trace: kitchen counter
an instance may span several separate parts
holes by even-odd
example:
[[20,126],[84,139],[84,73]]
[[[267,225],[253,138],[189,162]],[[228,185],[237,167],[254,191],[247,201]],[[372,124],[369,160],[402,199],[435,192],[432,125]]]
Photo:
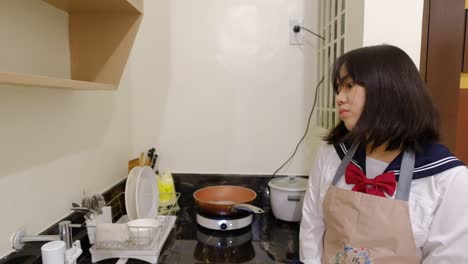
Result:
[[[180,209],[174,229],[168,237],[159,257],[159,263],[181,264],[196,263],[298,263],[299,241],[298,243],[299,223],[290,223],[275,219],[271,211],[268,198],[264,194],[264,189],[269,179],[268,177],[256,176],[216,175],[178,174],[173,176],[177,192],[181,193],[179,200]],[[258,195],[253,204],[264,209],[266,213],[254,216],[254,221],[251,226],[235,231],[217,231],[204,228],[195,223],[196,208],[192,194],[197,189],[213,185],[238,185],[248,187],[256,191]],[[91,256],[87,249],[90,245],[82,238],[84,252],[78,260],[78,264],[91,263]],[[122,181],[113,191],[107,193],[107,196],[116,194],[124,188],[126,182]],[[116,263],[117,259],[108,259],[96,263]],[[134,259],[130,259],[127,263],[146,263],[146,262]],[[40,257],[35,261],[31,260],[26,263],[40,263]],[[0,263],[22,263],[20,262],[4,262],[0,259]],[[34,246],[39,249],[40,256],[40,244]],[[32,254],[30,245],[28,254]],[[82,231],[75,234],[83,234]],[[78,239],[74,234],[74,239]]]
[[[299,224],[280,221],[275,219],[270,208],[269,199],[263,195],[265,187],[269,179],[268,177],[236,176],[213,176],[193,177],[193,175],[176,175],[174,179],[177,191],[182,194],[179,200],[179,204],[181,208],[173,239],[168,240],[167,246],[160,259],[161,263],[293,263],[298,261],[298,242]],[[251,188],[257,192],[258,196],[254,203],[265,210],[264,214],[256,215],[251,226],[238,231],[232,232],[209,230],[199,226],[195,221],[196,207],[192,196],[193,192],[200,188],[214,185],[238,185]],[[232,241],[233,246],[226,246],[226,241]]]

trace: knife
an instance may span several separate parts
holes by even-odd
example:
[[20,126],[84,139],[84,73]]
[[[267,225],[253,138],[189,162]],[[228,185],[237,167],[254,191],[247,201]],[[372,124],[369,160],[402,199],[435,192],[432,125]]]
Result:
[[151,163],[147,165],[151,165],[152,163],[152,161],[154,156],[155,148],[150,148],[152,149],[149,149],[147,153],[148,158],[147,160]]
[[153,157],[151,167],[153,170],[155,167],[158,156],[156,153]]

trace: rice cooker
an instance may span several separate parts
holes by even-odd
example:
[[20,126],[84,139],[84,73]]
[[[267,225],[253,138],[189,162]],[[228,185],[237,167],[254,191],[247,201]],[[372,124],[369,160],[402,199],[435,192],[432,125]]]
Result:
[[302,214],[302,209],[303,201],[306,189],[307,189],[308,181],[306,178],[291,176],[286,177],[280,177],[272,179],[268,184],[270,191],[270,198],[271,206],[274,216],[278,219],[285,221],[293,222],[297,222],[301,220]]

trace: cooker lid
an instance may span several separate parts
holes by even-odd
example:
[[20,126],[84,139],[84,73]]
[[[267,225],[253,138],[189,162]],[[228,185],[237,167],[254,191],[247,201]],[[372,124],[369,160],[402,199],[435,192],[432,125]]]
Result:
[[281,177],[272,179],[268,184],[269,187],[272,188],[281,190],[286,191],[306,191],[308,182],[308,180],[301,177],[290,176],[286,177]]

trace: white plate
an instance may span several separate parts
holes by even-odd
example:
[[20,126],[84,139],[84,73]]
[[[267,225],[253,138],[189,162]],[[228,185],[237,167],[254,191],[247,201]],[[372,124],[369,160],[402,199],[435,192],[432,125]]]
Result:
[[159,191],[157,186],[156,179],[154,172],[151,167],[145,166],[140,172],[137,179],[136,190],[136,210],[138,219],[145,218],[154,218],[158,215],[159,197]]
[[140,173],[142,169],[143,168],[139,166],[135,166],[130,172],[127,178],[127,180],[125,190],[125,204],[128,217],[131,220],[137,219],[136,202],[136,188],[138,176]]

